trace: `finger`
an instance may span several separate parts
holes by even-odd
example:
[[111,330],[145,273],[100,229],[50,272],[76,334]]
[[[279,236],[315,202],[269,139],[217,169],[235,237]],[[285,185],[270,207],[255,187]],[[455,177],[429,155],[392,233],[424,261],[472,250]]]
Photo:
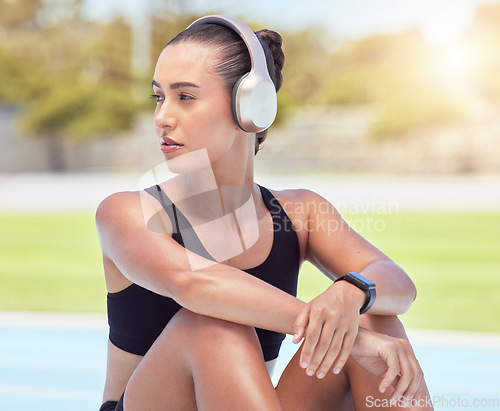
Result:
[[[413,398],[413,400],[417,403],[419,402],[422,397],[422,388],[423,388],[421,384],[420,383],[419,389],[418,389],[416,394]],[[422,376],[421,383],[423,379],[423,374]]]
[[392,385],[396,387],[399,382],[399,378],[400,366],[396,350],[393,347],[389,352],[384,359],[388,368],[386,372],[382,381],[379,386],[379,392],[384,393],[388,387]]
[[409,386],[413,379],[413,371],[409,364],[406,356],[402,349],[398,346],[398,357],[400,365],[400,373],[401,377],[397,383],[396,388],[394,392],[391,396],[391,399],[396,400],[401,397],[403,397],[403,395]]
[[308,368],[311,372],[308,374],[316,373],[318,378],[323,378],[328,371],[336,356],[331,354],[332,346],[338,344],[338,338],[335,338],[338,332],[332,324],[325,323],[323,326],[319,341],[316,346]]
[[423,373],[417,371],[417,372],[413,371],[413,378],[408,388],[403,395],[407,400],[408,401],[412,401],[410,400],[417,399],[418,401],[418,395],[421,387],[421,383],[423,378]]
[[334,360],[336,357],[335,363],[333,369],[334,374],[339,374],[345,365],[350,354],[357,334],[356,329],[354,332],[350,330],[345,334],[344,333],[343,340],[339,342],[341,345],[337,347],[336,352],[331,352],[335,355]]
[[379,391],[382,393],[384,393],[389,386],[396,387],[398,382],[399,382],[400,376],[398,373],[393,379],[391,383],[387,384],[385,383],[387,382],[382,381],[379,386]]
[[340,333],[336,331],[331,342],[330,347],[324,355],[320,365],[316,374],[318,378],[323,378],[331,368],[333,363],[337,357],[341,347],[344,336]]
[[423,378],[423,372],[418,362],[410,345],[408,343],[408,350],[407,354],[409,358],[410,366],[412,369],[413,374],[413,378],[410,384],[404,394],[408,401],[414,399],[419,391]]
[[306,306],[299,314],[294,323],[292,328],[293,332],[293,343],[298,344],[304,337],[306,328],[308,324],[309,318],[309,306]]
[[323,326],[323,323],[317,318],[312,318],[309,322],[306,335],[301,354],[300,361],[300,366],[303,368],[308,369],[308,375],[313,375],[315,371],[311,371],[309,368],[310,363],[315,349],[320,337]]

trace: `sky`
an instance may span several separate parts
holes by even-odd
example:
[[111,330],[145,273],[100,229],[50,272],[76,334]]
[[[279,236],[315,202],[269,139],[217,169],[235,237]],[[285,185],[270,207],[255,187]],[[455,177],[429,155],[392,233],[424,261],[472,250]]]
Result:
[[[376,33],[393,33],[413,27],[420,28],[426,41],[432,45],[440,46],[453,42],[461,35],[473,18],[477,5],[483,3],[500,3],[500,0],[307,0],[254,0],[250,1],[232,0],[187,0],[190,11],[201,16],[208,13],[235,15],[261,23],[262,27],[266,26],[278,30],[282,29],[301,28],[309,26],[321,26],[327,28],[331,34],[341,39],[359,38]],[[127,15],[133,15],[150,0],[84,0],[87,5],[88,15],[97,18],[105,18],[117,12]]]

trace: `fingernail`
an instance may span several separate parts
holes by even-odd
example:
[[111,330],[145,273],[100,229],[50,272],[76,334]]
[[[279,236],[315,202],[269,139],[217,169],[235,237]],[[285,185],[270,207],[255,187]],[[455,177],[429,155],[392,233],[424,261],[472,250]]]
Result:
[[306,371],[306,374],[309,376],[313,376],[315,373],[315,371],[310,369]]
[[341,368],[337,367],[335,367],[333,371],[334,374],[339,374],[341,370]]
[[306,367],[307,369],[308,363],[307,361],[306,361],[302,361],[300,364],[301,367],[305,369]]
[[386,391],[386,387],[382,387],[380,390],[381,393],[384,393]]
[[317,374],[317,378],[321,379],[325,377],[325,373],[323,372],[318,372]]

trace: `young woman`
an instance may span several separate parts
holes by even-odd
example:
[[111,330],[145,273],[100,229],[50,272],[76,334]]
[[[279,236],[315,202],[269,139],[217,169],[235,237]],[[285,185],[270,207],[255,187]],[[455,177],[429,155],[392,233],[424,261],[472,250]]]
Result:
[[[279,33],[265,29],[255,34],[239,20],[220,16],[200,19],[168,43],[158,59],[152,84],[157,105],[154,115],[159,147],[176,176],[146,190],[113,194],[100,204],[96,216],[107,286],[110,333],[106,382],[101,410],[281,410],[360,409],[388,405],[430,408],[422,372],[396,316],[408,310],[416,295],[415,287],[403,270],[349,227],[331,204],[315,193],[307,190],[272,191],[253,182],[254,157],[275,114],[275,93],[281,87],[284,58]],[[298,271],[304,260],[308,260],[336,282],[307,305],[295,297]],[[285,334],[291,334],[295,343],[304,342],[274,388],[269,377]],[[253,78],[245,86],[245,75]]]

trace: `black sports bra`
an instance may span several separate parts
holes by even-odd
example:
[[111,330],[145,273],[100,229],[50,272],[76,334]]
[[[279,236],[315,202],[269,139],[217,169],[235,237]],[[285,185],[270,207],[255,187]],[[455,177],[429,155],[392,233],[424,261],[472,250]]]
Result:
[[[131,353],[144,356],[149,349],[171,319],[181,307],[177,302],[170,298],[162,296],[137,285],[133,284],[123,290],[115,293],[108,293],[107,302],[109,333],[109,339],[117,347]],[[244,271],[296,297],[298,275],[300,263],[300,253],[297,235],[289,218],[275,197],[265,187],[260,187],[264,202],[272,216],[274,229],[273,244],[270,253],[265,261],[257,266]],[[195,250],[188,248],[192,251],[211,259],[210,255],[204,255],[206,251],[186,218],[174,205],[158,185],[145,190],[160,202],[170,218],[175,229],[172,238],[184,247],[185,243],[189,245],[199,243]],[[266,361],[277,358],[284,334],[261,329],[256,330]],[[187,236],[192,238],[185,242]]]

